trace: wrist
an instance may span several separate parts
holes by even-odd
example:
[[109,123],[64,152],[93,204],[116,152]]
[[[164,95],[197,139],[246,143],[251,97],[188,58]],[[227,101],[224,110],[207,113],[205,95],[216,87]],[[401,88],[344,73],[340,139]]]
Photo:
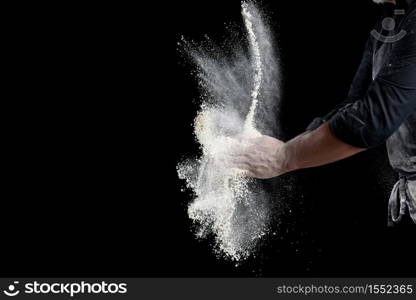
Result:
[[292,153],[289,148],[290,148],[288,144],[283,144],[282,146],[277,149],[277,157],[276,162],[277,168],[277,172],[281,175],[295,170],[298,169],[297,167],[294,159]]

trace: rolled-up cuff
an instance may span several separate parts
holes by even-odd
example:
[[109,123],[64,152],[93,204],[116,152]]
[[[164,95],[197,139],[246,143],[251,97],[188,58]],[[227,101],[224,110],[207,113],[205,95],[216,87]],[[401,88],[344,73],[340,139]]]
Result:
[[321,126],[325,121],[325,119],[321,118],[315,118],[308,126],[306,129],[306,131],[311,131],[315,130]]
[[345,143],[358,148],[370,148],[363,136],[363,131],[365,124],[361,123],[363,121],[350,116],[346,116],[347,112],[344,111],[335,115],[328,121],[328,125],[331,131],[337,138]]

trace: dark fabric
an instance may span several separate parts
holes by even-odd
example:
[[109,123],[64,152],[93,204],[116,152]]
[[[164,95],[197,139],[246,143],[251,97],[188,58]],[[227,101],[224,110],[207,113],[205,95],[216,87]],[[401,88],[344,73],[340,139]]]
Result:
[[[393,33],[397,34],[403,30],[407,32],[405,37],[394,43],[384,43],[379,47],[380,41],[371,36],[358,72],[354,80],[347,101],[355,100],[351,103],[339,110],[329,120],[329,126],[334,135],[343,141],[354,146],[362,148],[369,148],[377,146],[385,142],[416,111],[416,17],[415,5],[412,3],[412,8]],[[371,83],[366,90],[369,81]]]
[[[367,43],[361,64],[351,86],[347,99],[322,119],[315,119],[307,129],[312,130],[327,120],[332,133],[346,143],[362,148],[370,148],[386,142],[390,163],[395,170],[400,174],[400,179],[394,187],[389,202],[389,225],[399,223],[407,214],[416,224],[416,75],[416,0],[408,1],[411,6],[399,7],[387,5],[387,13],[383,18],[390,16],[395,18],[397,24],[394,31],[387,32],[382,30],[381,22],[376,27],[376,31],[387,37],[397,36],[405,31],[406,35],[399,40],[394,42],[381,41],[372,35]],[[405,15],[394,15],[393,11],[397,8],[405,8],[407,12]]]
[[323,118],[315,118],[308,126],[306,130],[308,131],[312,131],[318,128],[323,124],[325,123],[325,119]]

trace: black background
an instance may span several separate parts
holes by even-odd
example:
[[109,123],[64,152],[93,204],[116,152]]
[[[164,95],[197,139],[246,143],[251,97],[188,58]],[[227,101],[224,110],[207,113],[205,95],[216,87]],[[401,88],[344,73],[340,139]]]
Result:
[[[198,92],[195,79],[190,75],[190,67],[178,51],[177,43],[182,35],[190,39],[201,40],[204,34],[220,41],[227,35],[226,24],[241,24],[240,1],[155,1],[151,4],[74,4],[13,7],[3,10],[7,16],[4,46],[9,54],[3,58],[10,66],[5,83],[4,146],[8,154],[4,156],[5,174],[0,227],[3,240],[0,261],[2,276],[367,276],[415,276],[414,247],[411,242],[415,232],[387,228],[387,200],[396,176],[388,165],[384,148],[375,149],[329,166],[296,172],[270,182],[275,185],[283,184],[287,196],[275,201],[286,201],[284,212],[273,225],[277,234],[261,244],[257,256],[238,266],[231,262],[216,258],[209,241],[199,241],[194,238],[186,211],[191,195],[181,192],[182,183],[176,176],[176,165],[182,158],[199,153],[192,134],[192,122],[198,107]],[[359,63],[366,40],[381,9],[370,1],[277,1],[262,1],[271,18],[281,54],[284,82],[282,123],[286,140],[300,133],[314,117],[324,115],[336,104],[344,99]]]

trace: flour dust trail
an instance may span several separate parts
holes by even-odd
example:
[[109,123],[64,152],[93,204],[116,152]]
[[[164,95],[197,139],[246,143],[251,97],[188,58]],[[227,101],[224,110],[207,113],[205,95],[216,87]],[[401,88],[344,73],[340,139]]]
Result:
[[242,2],[242,16],[246,33],[242,39],[235,38],[237,32],[232,32],[234,39],[227,46],[227,50],[216,46],[208,38],[202,45],[182,39],[180,46],[195,67],[201,91],[201,106],[194,123],[194,132],[202,152],[200,158],[184,160],[177,167],[179,178],[183,179],[194,195],[194,200],[188,205],[188,214],[197,226],[196,235],[201,238],[213,235],[215,242],[215,252],[237,262],[245,259],[255,252],[257,244],[268,231],[268,223],[270,219],[269,196],[259,183],[245,176],[240,172],[225,165],[220,166],[214,162],[219,153],[223,153],[230,149],[236,136],[256,137],[261,133],[272,135],[280,131],[276,113],[280,98],[279,77],[279,64],[270,29],[259,9],[251,2]]

